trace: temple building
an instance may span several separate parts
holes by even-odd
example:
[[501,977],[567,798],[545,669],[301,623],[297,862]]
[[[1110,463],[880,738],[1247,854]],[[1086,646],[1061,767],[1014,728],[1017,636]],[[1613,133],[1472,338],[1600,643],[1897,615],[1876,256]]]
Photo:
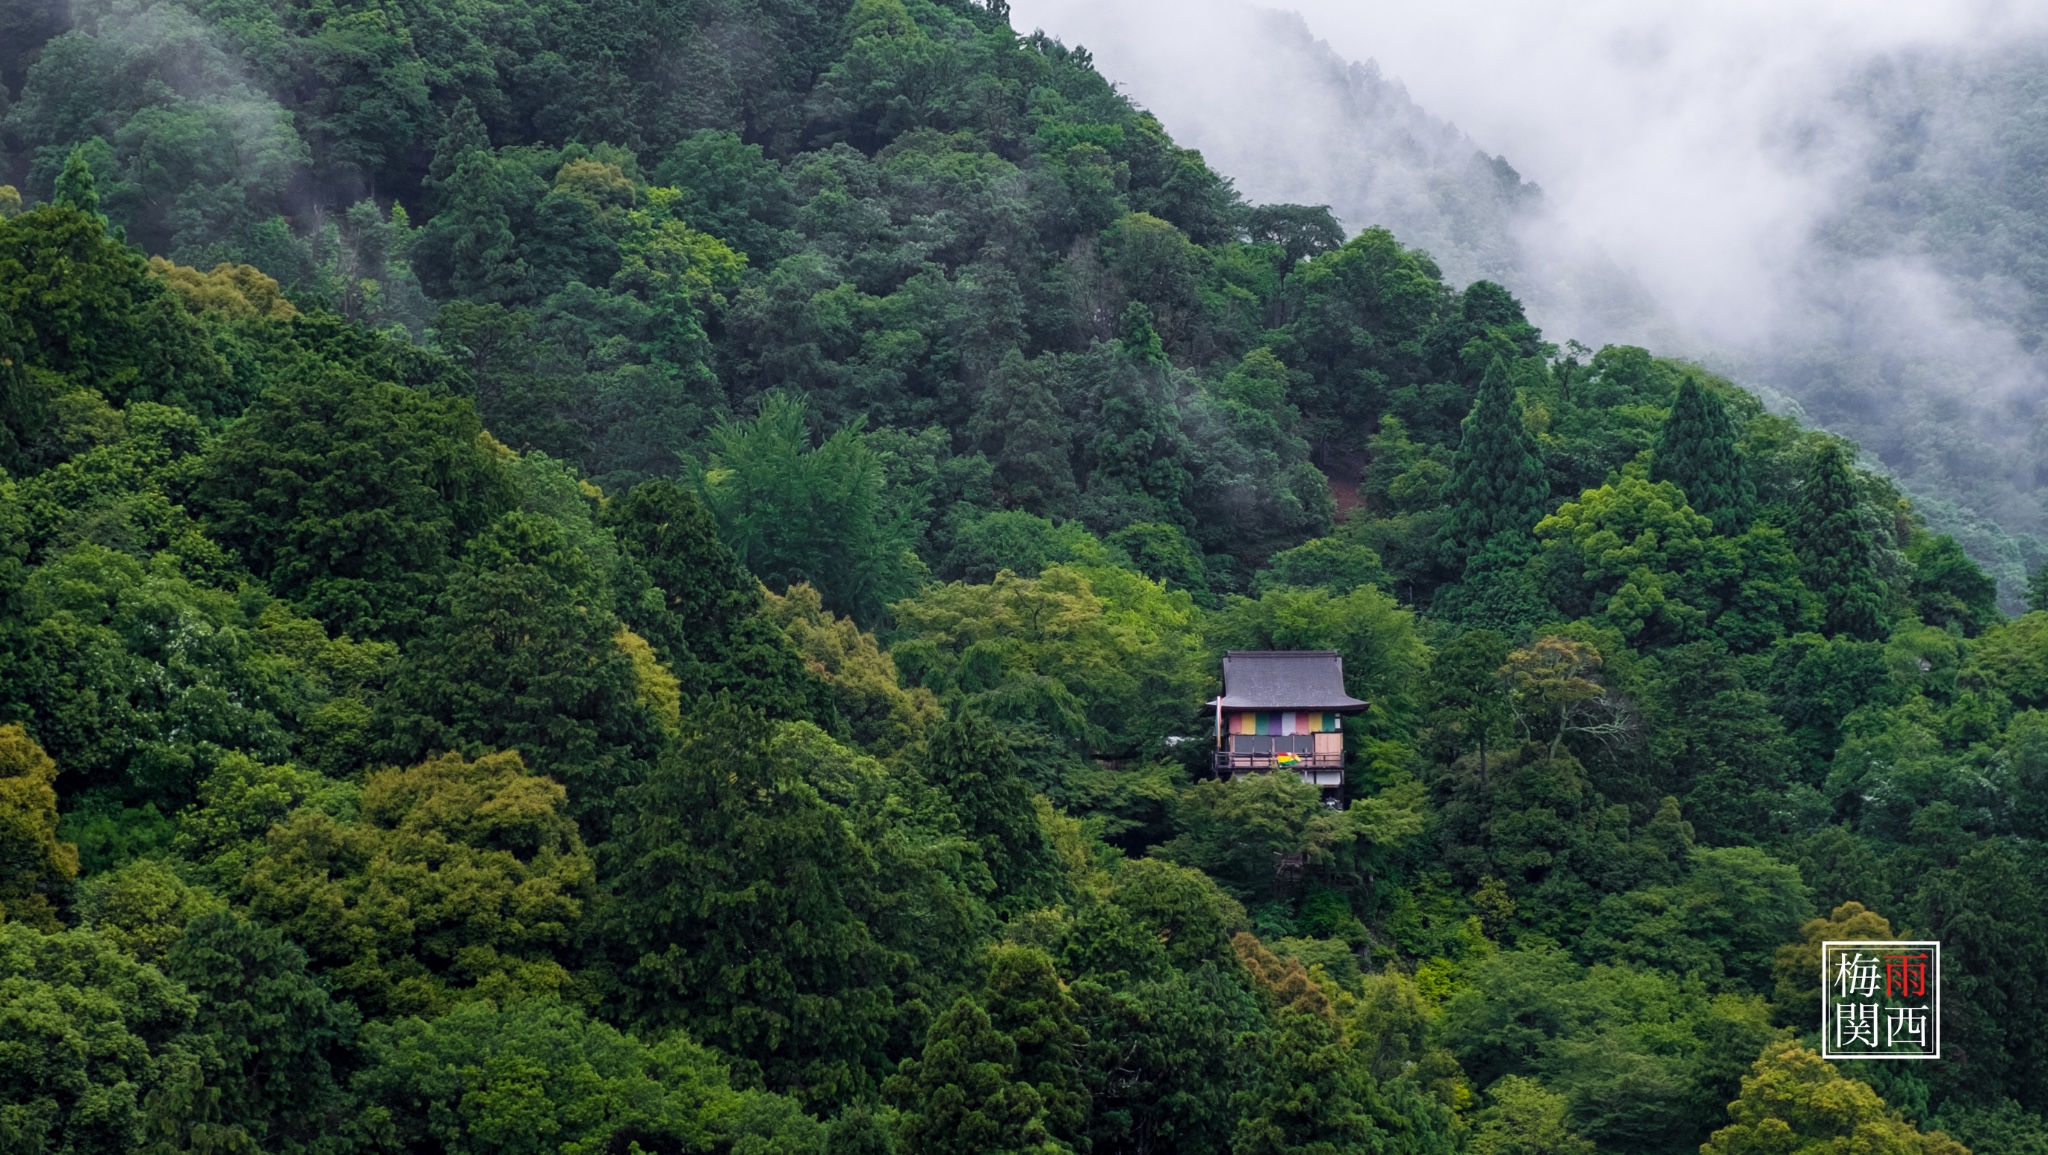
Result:
[[1214,767],[1219,774],[1235,775],[1284,769],[1298,771],[1303,781],[1333,791],[1344,784],[1343,715],[1365,710],[1368,703],[1345,694],[1342,659],[1335,651],[1229,651],[1223,661],[1223,693],[1211,702],[1216,720]]

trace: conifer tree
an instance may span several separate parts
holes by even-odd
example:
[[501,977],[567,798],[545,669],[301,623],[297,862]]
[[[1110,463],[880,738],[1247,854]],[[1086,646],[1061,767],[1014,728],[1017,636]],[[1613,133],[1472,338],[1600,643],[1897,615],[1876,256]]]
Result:
[[1004,505],[1042,516],[1070,514],[1077,492],[1070,454],[1074,423],[1065,412],[1055,391],[1058,369],[1055,357],[1048,355],[1029,362],[1014,349],[1004,357],[994,382],[985,392],[971,431],[993,466],[993,479]]
[[1817,455],[1800,490],[1792,535],[1806,585],[1823,601],[1825,633],[1872,641],[1884,636],[1883,594],[1872,558],[1872,536],[1861,524],[1853,482],[1840,447],[1830,442]]
[[903,1108],[901,1135],[909,1155],[978,1155],[995,1152],[1029,1155],[1066,1155],[1085,1148],[1080,1135],[1091,1099],[1081,1081],[1078,1060],[1088,1036],[1073,1022],[1078,1007],[1063,987],[1049,957],[1030,947],[1002,946],[992,952],[990,973],[979,998],[964,994],[931,1026],[922,1056],[907,1062],[885,1087],[885,1095]]
[[450,181],[446,207],[431,221],[429,233],[438,240],[445,237],[449,288],[455,293],[474,300],[506,302],[526,296],[527,265],[521,256],[506,203],[510,195],[507,178],[494,155],[475,150],[461,158]]
[[1721,402],[1689,376],[1682,382],[1651,462],[1651,480],[1674,482],[1685,494],[1690,507],[1711,519],[1721,534],[1737,534],[1746,529],[1754,513],[1755,494],[1736,444],[1736,430]]
[[745,705],[781,718],[822,718],[829,715],[828,694],[780,629],[763,614],[763,589],[720,537],[715,520],[692,493],[668,479],[649,480],[605,504],[600,520],[615,533],[624,556],[616,583],[621,590],[641,591],[628,596],[619,613],[631,629],[645,637],[680,680],[686,696],[724,691]]
[[447,749],[465,749],[474,757],[494,749],[517,749],[538,770],[567,785],[579,820],[599,818],[615,792],[659,743],[654,718],[640,708],[632,659],[615,641],[619,627],[600,574],[555,524],[540,516],[519,512],[506,515],[471,543],[425,633],[411,645],[394,679],[388,756],[401,763]]
[[431,161],[427,183],[430,188],[441,189],[450,181],[463,160],[472,152],[489,152],[492,148],[487,129],[482,122],[471,99],[464,96],[448,118],[445,130]]
[[89,216],[98,217],[103,221],[94,177],[86,160],[84,147],[73,149],[56,182],[53,200],[55,204],[73,208]]
[[1539,447],[1524,425],[1522,409],[1515,396],[1505,361],[1497,357],[1486,370],[1455,458],[1449,492],[1453,504],[1439,540],[1448,563],[1460,567],[1490,544],[1524,557],[1534,549],[1531,532],[1544,513],[1550,491]]
[[2035,611],[2048,611],[2048,564],[2044,564],[2033,573],[2029,580],[2027,599],[2028,609]]
[[968,834],[978,843],[995,882],[998,901],[1032,910],[1057,900],[1061,869],[1040,824],[1022,764],[1002,730],[980,713],[968,709],[945,722],[932,733],[923,767],[928,780],[948,795]]

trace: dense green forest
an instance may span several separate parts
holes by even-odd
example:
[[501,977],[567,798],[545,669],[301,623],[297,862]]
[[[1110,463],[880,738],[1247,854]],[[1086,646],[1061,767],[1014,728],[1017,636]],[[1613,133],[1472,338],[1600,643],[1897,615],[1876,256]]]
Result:
[[[243,0],[4,1],[0,18],[0,544],[0,1151],[44,1152],[1423,1153],[2048,1153],[2048,577],[2024,617],[2002,615],[1993,581],[1839,439],[1772,415],[1725,379],[1639,348],[1552,345],[1497,284],[1448,285],[1428,255],[1375,228],[1347,237],[1325,208],[1251,204],[1067,46],[1013,33],[1001,3],[492,0],[381,5]],[[1359,699],[1341,799],[1281,774],[1212,778],[1207,711],[1225,649],[1334,648]],[[1819,941],[1897,936],[1943,941],[1944,1060],[1830,1065],[1817,1056]]]

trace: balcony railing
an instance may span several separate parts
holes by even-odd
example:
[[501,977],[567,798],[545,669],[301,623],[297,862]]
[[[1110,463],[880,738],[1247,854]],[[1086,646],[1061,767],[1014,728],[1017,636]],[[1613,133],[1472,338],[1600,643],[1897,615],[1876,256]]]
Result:
[[[1342,786],[1344,779],[1344,755],[1340,752],[1296,753],[1294,762],[1286,768],[1299,772],[1303,781],[1313,785],[1328,787]],[[1276,769],[1277,754],[1272,752],[1241,752],[1218,750],[1213,752],[1212,765],[1218,774],[1266,773]]]

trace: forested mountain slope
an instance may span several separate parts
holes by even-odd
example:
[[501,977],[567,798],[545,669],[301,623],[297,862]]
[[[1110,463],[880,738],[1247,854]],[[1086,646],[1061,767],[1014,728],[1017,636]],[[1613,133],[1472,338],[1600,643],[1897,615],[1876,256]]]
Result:
[[[1449,285],[1426,253],[1300,205],[1253,205],[1073,52],[974,4],[212,4],[4,9],[12,188],[0,197],[0,1139],[20,1151],[1645,1152],[1783,1150],[1782,1134],[1893,1151],[2030,1150],[2048,1141],[2048,1056],[2035,1039],[2048,992],[2024,963],[2048,945],[2048,611],[2006,619],[1987,576],[1837,439],[1772,416],[1726,380],[1634,347],[1562,358],[1498,284]],[[1367,710],[1347,725],[1348,785],[1332,800],[1287,772],[1215,780],[1208,737],[1222,651],[1333,648]],[[1814,942],[1910,933],[1945,942],[1945,1061],[1833,1068],[1815,1057]]]
[[[1956,536],[2002,585],[2014,608],[2028,572],[2048,561],[2048,360],[2040,352],[2040,81],[2048,47],[2036,32],[1877,52],[1843,46],[1800,61],[1793,78],[1744,59],[1692,74],[1673,58],[1638,77],[1671,77],[1668,101],[1652,90],[1643,109],[1583,125],[1556,92],[1632,90],[1633,81],[1571,75],[1614,63],[1598,55],[1561,59],[1501,24],[1484,29],[1463,56],[1482,59],[1514,42],[1514,56],[1546,64],[1462,92],[1468,116],[1475,104],[1549,109],[1547,116],[1502,116],[1480,142],[1417,105],[1401,81],[1445,96],[1446,77],[1430,73],[1396,78],[1371,60],[1353,63],[1315,35],[1349,33],[1353,51],[1379,48],[1362,30],[1401,28],[1402,19],[1318,12],[1314,31],[1296,15],[1231,0],[1180,6],[1125,0],[1108,5],[1040,0],[1022,15],[1094,47],[1128,89],[1256,199],[1327,203],[1345,226],[1383,225],[1430,253],[1455,283],[1488,278],[1510,288],[1556,341],[1625,342],[1685,350],[1760,390],[1782,409],[1853,439],[1897,480],[1933,526]],[[1462,41],[1453,22],[1425,20],[1389,52],[1425,59]],[[1729,251],[1690,265],[1655,238],[1704,228],[1729,241]],[[1537,168],[1564,182],[1563,196],[1549,199],[1520,177]],[[1557,141],[1529,141],[1497,123],[1556,132],[1575,143],[1559,151]],[[1601,21],[1581,13],[1584,39],[1602,40]],[[1687,194],[1705,199],[1690,219],[1677,209]],[[1560,22],[1517,16],[1558,38]],[[1748,26],[1738,15],[1703,26],[1723,30]],[[1738,187],[1743,171],[1776,191]],[[1705,288],[1736,275],[1740,290]],[[1640,206],[1613,189],[1641,188]]]

